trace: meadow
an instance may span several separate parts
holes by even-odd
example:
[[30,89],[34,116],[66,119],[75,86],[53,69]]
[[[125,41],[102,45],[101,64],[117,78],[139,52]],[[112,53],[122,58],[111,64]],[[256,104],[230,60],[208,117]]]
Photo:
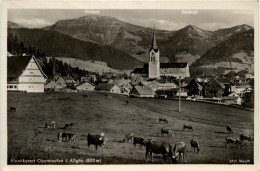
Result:
[[[235,145],[230,148],[225,148],[225,138],[230,136],[237,137],[242,133],[249,135],[254,133],[254,112],[227,106],[188,101],[182,101],[182,110],[178,113],[178,101],[174,100],[143,98],[134,98],[118,95],[111,95],[112,98],[103,93],[93,92],[86,92],[87,97],[80,93],[71,94],[61,93],[53,93],[49,94],[45,93],[26,94],[14,92],[8,92],[7,106],[8,159],[8,164],[16,164],[12,161],[21,159],[28,160],[38,160],[35,164],[41,164],[39,158],[43,161],[50,159],[54,160],[59,159],[63,160],[63,164],[145,164],[145,147],[134,146],[131,142],[126,143],[122,141],[125,135],[132,132],[137,136],[147,139],[157,140],[169,142],[172,146],[181,140],[187,144],[187,151],[185,161],[179,162],[183,164],[211,164],[254,163],[254,154],[253,143],[244,142],[242,148],[237,148]],[[87,145],[87,133],[101,133],[102,130],[108,139],[102,152],[101,147],[96,151],[93,146],[89,149]],[[58,142],[57,135],[60,132],[69,132],[77,134],[76,142],[72,143],[64,142]],[[190,138],[198,141],[201,149],[201,153],[194,153],[189,146]],[[58,124],[56,129],[48,129],[43,127],[44,123],[54,121]],[[160,129],[165,128],[172,130],[173,136],[161,136]],[[189,124],[193,126],[194,131],[182,131],[183,124]],[[162,163],[162,155],[154,155],[154,164]],[[170,123],[164,124],[158,122],[159,117],[166,117]],[[67,121],[74,124],[73,128],[62,129]],[[233,134],[226,132],[226,125],[231,125],[234,132]],[[11,106],[16,108],[15,112],[9,111]],[[147,163],[152,163],[149,157]],[[129,100],[129,104],[125,103]]]

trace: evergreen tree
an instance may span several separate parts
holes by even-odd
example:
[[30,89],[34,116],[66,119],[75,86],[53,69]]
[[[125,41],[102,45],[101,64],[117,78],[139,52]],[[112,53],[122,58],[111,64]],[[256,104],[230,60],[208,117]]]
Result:
[[252,88],[253,89],[249,92],[247,92],[243,95],[242,100],[242,104],[240,104],[244,107],[250,108],[254,108],[254,80],[252,80],[251,79],[250,84]]

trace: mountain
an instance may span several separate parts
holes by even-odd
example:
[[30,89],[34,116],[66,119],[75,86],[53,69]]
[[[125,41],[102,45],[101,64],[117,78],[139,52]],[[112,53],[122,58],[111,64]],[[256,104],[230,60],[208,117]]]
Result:
[[[124,22],[112,17],[96,15],[90,15],[86,16],[67,20],[61,20],[50,26],[43,28],[39,38],[36,33],[35,37],[25,34],[30,37],[25,37],[20,29],[16,29],[20,36],[28,44],[33,42],[33,45],[43,49],[49,54],[54,55],[72,57],[84,60],[95,60],[107,62],[109,67],[117,69],[129,69],[136,65],[140,66],[144,62],[148,62],[148,53],[150,48],[154,29],[135,25]],[[171,62],[188,62],[191,66],[191,72],[193,68],[204,67],[215,68],[224,66],[230,69],[232,65],[242,69],[253,68],[249,64],[253,58],[253,49],[250,47],[253,46],[253,37],[249,40],[243,38],[243,34],[253,29],[251,26],[243,24],[228,28],[211,31],[204,30],[193,25],[189,25],[181,29],[175,31],[155,30],[157,43],[160,50],[160,55],[168,57]],[[49,44],[45,43],[38,44],[37,39],[47,41],[53,42],[55,37],[59,40],[54,42],[59,44],[56,49]],[[45,32],[50,36],[55,36],[47,40],[42,36]],[[85,44],[77,46],[64,41],[70,41]],[[116,61],[125,58],[129,62]],[[108,56],[108,52],[115,55]],[[89,48],[97,47],[98,50]],[[231,65],[227,63],[227,61],[231,62]],[[103,48],[107,51],[103,52]],[[213,62],[217,62],[215,66]],[[72,49],[74,46],[76,50]],[[247,61],[249,63],[244,65]],[[100,48],[102,52],[99,52]]]
[[[96,15],[86,15],[88,16],[80,17],[75,19],[63,20],[58,21],[54,24],[43,29],[48,30],[57,31],[70,36],[81,40],[93,42],[97,43],[101,45],[110,45],[118,49],[127,53],[141,61],[148,61],[148,53],[151,42],[153,30],[152,28],[149,28],[138,26],[124,22],[112,17]],[[156,37],[158,41],[166,39],[170,35],[174,34],[174,32],[167,31],[163,30],[156,30]]]
[[[59,32],[81,40],[93,42],[103,45],[108,45],[125,52],[130,55],[141,61],[146,62],[148,61],[148,53],[150,48],[153,30],[152,28],[148,28],[127,23],[119,20],[113,17],[96,15],[89,15],[81,17],[67,20],[61,20],[50,26],[43,28],[46,30],[58,31]],[[216,30],[217,31],[207,31],[192,25],[189,25],[179,30],[173,31],[159,30],[155,29],[157,42],[162,56],[167,56],[172,61],[176,62],[180,61],[188,62],[191,64],[195,61],[209,49],[230,36],[247,30],[253,27],[246,25],[240,25],[229,28]]]
[[46,56],[63,57],[68,57],[75,58],[83,60],[102,61],[107,63],[108,67],[121,70],[128,69],[132,69],[139,66],[139,67],[143,65],[143,63],[137,60],[128,54],[112,47],[107,45],[101,45],[91,42],[83,41],[55,31],[51,31],[39,29],[30,29],[23,28],[19,29],[8,29],[8,34],[16,35],[19,43],[22,40],[24,47],[31,47],[40,50],[41,52],[45,52]]
[[214,34],[213,38],[216,37],[218,41],[222,41],[231,36],[235,34],[236,34],[247,31],[252,29],[254,28],[248,25],[244,24],[242,25],[238,25],[230,28],[220,29],[214,32]]
[[230,36],[226,39],[220,42],[215,46],[211,48],[198,59],[192,66],[195,67],[203,66],[204,67],[211,67],[216,68],[218,67],[227,68],[239,71],[240,70],[253,70],[254,58],[253,51],[254,53],[254,29],[248,29],[250,30],[245,29],[248,31],[241,32]]
[[20,28],[24,28],[24,26],[22,26],[14,22],[10,21],[8,21],[7,25],[8,23],[7,27],[13,29]]

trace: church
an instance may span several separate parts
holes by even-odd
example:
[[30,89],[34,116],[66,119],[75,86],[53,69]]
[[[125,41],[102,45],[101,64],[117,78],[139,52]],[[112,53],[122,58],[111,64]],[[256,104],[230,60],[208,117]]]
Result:
[[170,63],[163,61],[163,58],[160,58],[160,52],[156,42],[155,31],[155,29],[153,33],[152,43],[151,47],[149,51],[149,62],[144,64],[143,68],[135,68],[131,74],[133,75],[131,76],[138,75],[139,75],[143,77],[147,77],[150,79],[156,79],[162,77],[160,76],[173,77],[177,77],[177,78],[181,77],[182,79],[186,77],[190,77],[189,68],[189,64],[187,63]]

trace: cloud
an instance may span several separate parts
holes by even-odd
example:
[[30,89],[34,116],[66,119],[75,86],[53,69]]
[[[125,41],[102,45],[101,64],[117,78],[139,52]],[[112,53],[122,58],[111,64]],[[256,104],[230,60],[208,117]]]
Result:
[[182,28],[188,24],[182,23],[178,23],[165,20],[159,19],[151,18],[148,20],[143,20],[140,22],[144,24],[148,27],[153,27],[155,24],[155,26],[157,29],[166,30],[176,30]]
[[30,19],[14,19],[13,22],[14,22],[21,25],[31,28],[39,28],[51,25],[52,23],[49,21],[45,19],[39,18],[34,18]]
[[85,11],[84,9],[84,13],[89,14],[99,14],[99,10],[86,9]]
[[230,27],[230,26],[224,23],[218,22],[213,22],[211,23],[203,23],[198,25],[197,27],[198,27],[205,30],[210,31],[216,31],[216,30]]
[[171,31],[180,29],[184,27],[189,24],[183,23],[178,23],[165,20],[161,19],[152,18],[148,19],[134,18],[130,18],[124,19],[126,18],[120,18],[120,20],[131,23],[137,25],[147,27],[153,28],[155,24],[155,28],[157,29],[164,30],[169,30]]

